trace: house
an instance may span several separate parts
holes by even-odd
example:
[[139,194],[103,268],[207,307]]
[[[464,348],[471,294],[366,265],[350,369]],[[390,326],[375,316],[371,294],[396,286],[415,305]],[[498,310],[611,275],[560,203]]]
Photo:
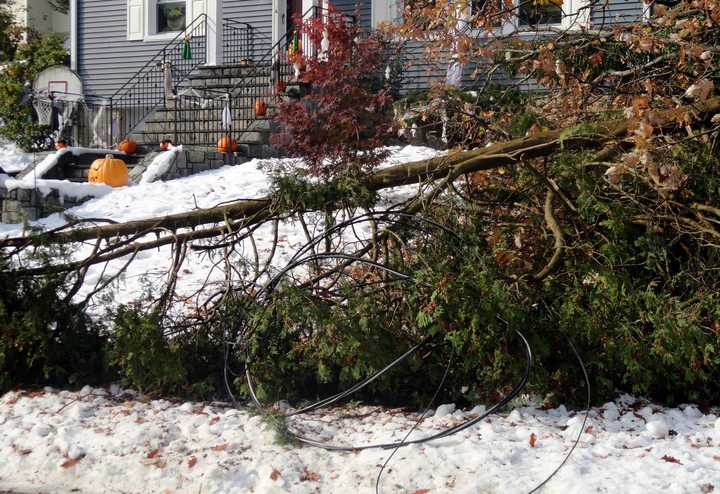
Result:
[[[189,144],[210,146],[224,135],[239,132],[253,142],[266,143],[270,123],[259,121],[252,109],[254,103],[281,85],[292,84],[292,67],[288,60],[282,60],[295,16],[327,15],[327,0],[70,0],[71,46],[72,67],[82,79],[85,100],[83,120],[86,126],[75,139],[87,145],[106,146],[131,133],[143,142],[156,143],[165,138]],[[612,24],[637,22],[645,16],[642,0],[565,0],[561,11],[571,15],[563,16],[558,7],[540,7],[529,1],[517,7],[517,16],[497,30],[502,33],[520,28],[532,34],[537,23],[563,28],[578,26],[604,27]],[[336,0],[332,4],[364,29],[371,29],[381,22],[391,22],[403,11],[395,0]],[[430,70],[421,57],[422,47],[415,43],[406,52],[405,89],[428,87],[433,79],[446,77],[444,70]],[[482,8],[485,0],[475,0],[467,10]],[[425,2],[429,0],[405,0],[409,2]],[[170,90],[178,95],[169,98]]]
[[10,0],[8,4],[10,11],[14,14],[15,21],[18,25],[32,30],[42,35],[52,32],[64,34],[70,34],[70,25],[68,13],[63,11],[62,1],[55,2],[55,6],[50,0]]

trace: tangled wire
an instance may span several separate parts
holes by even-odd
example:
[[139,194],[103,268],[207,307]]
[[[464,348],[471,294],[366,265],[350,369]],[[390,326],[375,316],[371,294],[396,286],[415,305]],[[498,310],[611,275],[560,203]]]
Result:
[[[288,263],[266,282],[264,286],[255,292],[253,299],[266,310],[272,309],[272,297],[285,277],[293,270],[316,263],[333,260],[340,261],[340,266],[332,271],[346,270],[357,263],[377,270],[393,277],[389,282],[422,283],[409,274],[390,267],[386,263],[364,257],[368,251],[367,246],[358,253],[350,254],[338,251],[317,253],[315,248],[334,236],[340,236],[348,228],[354,228],[368,222],[388,222],[393,218],[406,221],[403,225],[419,232],[428,233],[432,229],[439,229],[459,241],[462,237],[455,231],[447,226],[423,216],[395,210],[387,210],[367,213],[353,217],[336,225],[311,239],[298,249]],[[480,415],[431,435],[416,439],[410,439],[410,435],[419,427],[442,389],[453,364],[452,351],[445,367],[443,376],[434,393],[416,422],[400,441],[348,445],[328,442],[288,429],[288,434],[299,443],[335,452],[353,452],[372,449],[392,450],[378,472],[375,484],[376,494],[381,493],[381,479],[386,467],[399,449],[407,446],[426,443],[451,436],[472,427],[491,415],[501,410],[522,392],[528,381],[533,361],[533,352],[525,335],[518,328],[512,328],[512,332],[517,336],[525,358],[525,365],[521,376],[510,392]],[[289,410],[284,414],[285,418],[302,416],[330,406],[358,392],[422,350],[431,347],[431,352],[443,343],[436,334],[424,338],[378,371],[340,392],[295,410]],[[588,417],[590,405],[590,382],[584,363],[573,343],[567,338],[568,343],[572,349],[584,374],[587,393],[587,403],[585,417],[573,445],[557,468],[545,479],[529,492],[538,492],[552,479],[568,460],[579,442]],[[260,410],[266,410],[256,393],[257,384],[253,376],[251,356],[247,354],[245,369],[245,378],[251,399]],[[244,338],[228,343],[225,364],[225,383],[227,391],[233,402],[237,404],[230,385],[228,355],[231,347],[241,344]],[[242,333],[245,338],[254,331],[254,327],[244,327]],[[506,325],[507,330],[511,331],[510,325],[497,313],[495,317]]]

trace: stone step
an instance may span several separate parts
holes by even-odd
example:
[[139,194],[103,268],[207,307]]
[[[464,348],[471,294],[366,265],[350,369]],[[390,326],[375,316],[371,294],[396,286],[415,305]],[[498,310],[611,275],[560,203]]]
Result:
[[[227,64],[220,66],[201,66],[197,68],[190,74],[189,79],[218,78],[239,77],[243,77],[248,74],[255,73],[270,73],[271,69],[270,64],[266,63],[259,64],[250,62],[246,64]],[[281,67],[285,72],[289,72],[288,67]]]
[[[133,133],[132,136],[136,141],[148,145],[153,145],[157,146],[160,141],[164,139],[170,139],[174,140],[177,135],[177,144],[192,146],[200,145],[208,147],[214,147],[219,139],[225,134],[221,131],[215,132],[192,132],[194,131],[171,133],[173,132],[153,131],[144,130]],[[246,131],[239,133],[233,133],[233,136],[239,144],[268,144],[270,141],[270,133],[257,131]]]
[[178,93],[187,88],[217,90],[221,89],[226,90],[236,90],[244,88],[260,88],[272,86],[272,79],[268,76],[261,77],[239,78],[219,78],[197,79],[189,80],[179,85]]

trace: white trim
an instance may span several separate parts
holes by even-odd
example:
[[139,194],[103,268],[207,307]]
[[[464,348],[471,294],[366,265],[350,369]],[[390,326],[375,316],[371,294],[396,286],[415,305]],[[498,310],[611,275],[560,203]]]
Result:
[[70,36],[71,46],[70,50],[71,68],[73,71],[77,71],[78,61],[78,35],[77,28],[78,30],[77,13],[77,0],[70,0],[70,7],[69,11],[70,23]]
[[206,65],[211,66],[221,65],[223,62],[223,25],[222,0],[207,0],[206,7],[207,22],[206,43],[206,48],[207,52],[206,59]]
[[372,0],[371,11],[371,18],[372,28],[376,28],[381,22],[392,23],[397,20],[398,12],[398,5],[403,0]]
[[156,34],[152,34],[150,35],[146,34],[142,39],[143,42],[152,42],[171,41],[176,37],[183,31],[179,31],[175,32],[168,32]]
[[272,45],[276,44],[286,32],[287,20],[287,0],[272,0]]

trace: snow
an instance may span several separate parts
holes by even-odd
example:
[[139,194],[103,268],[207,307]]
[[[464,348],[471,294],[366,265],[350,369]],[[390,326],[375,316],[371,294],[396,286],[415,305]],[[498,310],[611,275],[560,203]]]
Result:
[[47,196],[53,190],[58,191],[60,197],[64,197],[76,199],[87,197],[101,197],[112,191],[113,187],[103,184],[99,184],[83,182],[71,182],[67,180],[47,179],[39,179],[31,181],[26,177],[20,180],[14,179],[4,175],[0,175],[0,186],[4,187],[9,190],[19,189],[38,190],[43,196]]
[[[123,222],[181,213],[201,208],[208,208],[231,201],[264,197],[269,193],[271,171],[296,161],[285,159],[255,159],[241,165],[225,167],[173,180],[150,182],[122,188],[96,189],[96,198],[77,206],[30,223],[32,227],[47,230],[61,227],[67,223],[68,218],[105,218]],[[90,306],[90,312],[100,319],[109,308],[134,301],[146,294],[148,287],[157,287],[166,279],[171,257],[171,246],[167,246],[139,253],[122,277],[108,288],[114,290],[112,303]],[[224,274],[213,257],[201,252],[189,252],[176,288],[180,297],[193,297],[184,307],[189,308],[200,305],[204,301],[203,293],[197,291],[205,285],[208,293],[224,281]],[[280,224],[278,235],[279,242],[271,266],[284,266],[294,254],[296,249],[307,241],[304,231],[297,222],[285,221]],[[85,283],[76,296],[76,300],[82,300],[98,286],[115,275],[129,259],[124,257],[105,264],[94,265],[87,272]],[[442,153],[427,147],[408,146],[391,148],[392,153],[383,166],[429,158]],[[253,236],[260,256],[267,256],[272,250],[273,236],[272,225],[268,224],[258,229]],[[382,191],[383,203],[389,205],[405,199],[418,191],[418,185],[409,185]],[[0,225],[0,236],[9,237],[24,235],[23,225]],[[317,234],[323,226],[323,215],[309,215],[311,233]],[[91,245],[77,247],[74,255],[78,260],[92,251]],[[356,228],[357,235],[370,237],[369,224]],[[252,253],[252,247],[248,241],[240,245],[239,252]],[[93,301],[100,301],[102,292],[94,296]],[[146,239],[156,239],[153,234]],[[170,156],[170,152],[158,156]],[[86,185],[84,192],[91,191]]]
[[[375,477],[390,451],[366,450],[350,453],[330,453],[320,449],[275,444],[273,432],[248,408],[235,409],[220,403],[177,403],[155,400],[111,384],[107,389],[87,388],[77,391],[11,392],[0,398],[0,491],[30,492],[219,493],[317,493],[374,492]],[[542,481],[562,462],[580,433],[580,442],[571,459],[542,492],[567,494],[594,492],[645,493],[649,492],[698,493],[720,487],[720,417],[694,405],[666,408],[625,395],[590,411],[589,420],[563,406],[543,411],[530,396],[522,401],[527,404],[488,418],[453,437],[400,449],[383,474],[381,493],[526,493]],[[282,160],[253,160],[242,165],[224,168],[174,180],[145,181],[139,185],[115,189],[91,187],[97,197],[64,213],[75,218],[105,218],[121,222],[190,211],[240,199],[264,197],[269,191],[269,171],[289,162]],[[290,419],[292,429],[336,444],[361,445],[402,439],[418,418],[416,414],[367,406],[345,407]],[[125,274],[113,285],[112,304],[128,303],[144,296],[146,288],[165,280],[170,261],[170,246],[139,253]],[[208,290],[224,279],[211,256],[190,252],[178,282],[178,292],[189,296],[208,282]],[[439,404],[409,438],[423,437],[483,413],[492,404],[484,403],[463,411],[454,404]],[[301,226],[289,220],[280,224],[278,251],[271,265],[282,267],[306,240]],[[82,299],[127,262],[126,258],[89,268],[85,284],[76,297]],[[436,156],[438,152],[427,147],[395,147],[384,166]],[[388,206],[417,192],[417,186],[405,186],[383,191],[382,202]],[[259,254],[268,255],[273,235],[269,224],[253,234]],[[42,187],[61,187],[66,195],[90,193],[89,184],[62,185],[54,181],[38,179]],[[64,226],[68,217],[55,214],[30,224],[47,230]],[[0,225],[0,236],[25,235],[22,225]],[[80,260],[93,246],[79,246],[74,254]],[[322,228],[322,216],[318,215],[309,228]],[[163,153],[155,174],[171,153]],[[357,236],[369,235],[367,229],[357,228]],[[93,308],[101,315],[100,303]],[[292,405],[280,403],[280,410]]]
[[170,145],[168,150],[160,153],[155,157],[151,163],[143,173],[140,182],[141,184],[154,182],[160,178],[169,170],[173,163],[177,160],[178,156],[182,151],[182,145],[175,147]]
[[[0,401],[0,489],[24,492],[190,493],[318,493],[373,492],[378,469],[391,451],[328,452],[322,449],[277,444],[272,430],[251,409],[219,403],[176,403],[152,399],[113,386],[107,389],[86,387],[76,392],[47,389],[35,392],[10,391]],[[694,493],[720,486],[720,431],[715,430],[716,415],[700,413],[690,416],[679,409],[653,406],[655,416],[662,419],[674,433],[660,438],[636,424],[637,399],[624,395],[616,401],[590,411],[590,420],[572,457],[542,492],[552,493],[620,492],[630,494],[644,494],[650,492]],[[526,493],[546,478],[562,461],[576,438],[567,436],[567,424],[581,424],[583,417],[563,409],[542,410],[532,407],[526,407],[486,418],[477,425],[450,438],[400,449],[381,478],[382,493]],[[416,414],[367,406],[347,406],[289,420],[291,429],[335,443],[357,446],[402,438],[418,418]],[[411,437],[420,437],[477,416],[478,410],[458,410],[454,413],[425,419]],[[603,413],[612,407],[633,420],[606,419]]]
[[70,148],[59,149],[54,153],[49,154],[26,175],[22,179],[24,183],[30,184],[34,183],[36,180],[41,179],[51,170],[56,166],[60,158],[65,154],[72,152]]
[[6,172],[4,173],[18,173],[23,171],[34,163],[32,154],[24,152],[14,143],[0,145],[0,168]]

